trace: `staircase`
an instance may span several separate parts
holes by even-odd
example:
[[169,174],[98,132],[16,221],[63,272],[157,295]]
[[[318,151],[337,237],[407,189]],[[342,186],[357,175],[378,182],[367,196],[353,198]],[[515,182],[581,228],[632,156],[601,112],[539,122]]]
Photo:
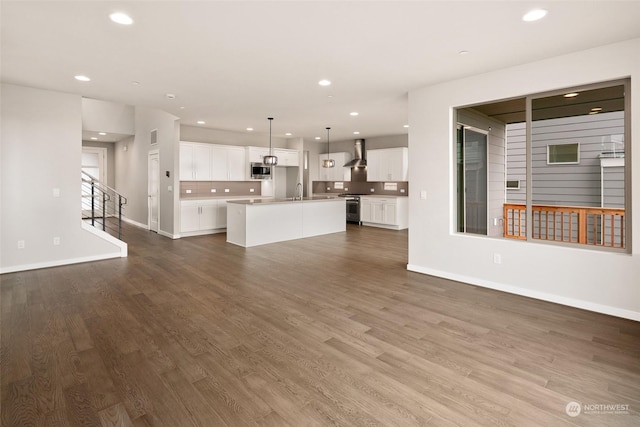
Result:
[[126,198],[113,189],[105,185],[89,174],[85,172],[81,172],[81,181],[82,185],[81,198],[82,221],[86,223],[122,240],[122,221],[123,209],[127,202]]

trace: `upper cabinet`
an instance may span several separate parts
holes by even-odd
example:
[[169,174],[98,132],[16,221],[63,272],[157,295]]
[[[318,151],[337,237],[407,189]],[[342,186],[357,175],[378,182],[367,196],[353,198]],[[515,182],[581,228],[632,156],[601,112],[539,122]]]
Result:
[[278,148],[273,148],[273,154],[278,157],[278,166],[299,166],[299,154],[298,150]]
[[408,147],[393,148],[370,150],[367,151],[367,181],[408,181]]
[[[299,166],[300,162],[299,157],[299,151],[297,150],[281,148],[272,148],[273,155],[278,157],[278,166]],[[255,147],[251,146],[247,148],[248,161],[251,163],[262,163],[264,155],[269,155],[270,152],[268,147]]]
[[247,169],[246,165],[245,148],[232,146],[212,145],[212,161],[213,167],[211,180],[216,181],[244,181],[246,178],[246,173]]
[[244,181],[248,170],[246,160],[245,147],[229,146],[202,143],[180,142],[180,180],[189,181]]
[[318,169],[319,181],[336,181],[338,182],[351,180],[351,168],[343,166],[352,159],[351,153],[343,152],[338,153],[330,153],[328,158],[335,160],[335,166],[332,168],[323,168],[323,161],[327,159],[327,154],[320,154],[319,157]]
[[185,142],[181,142],[179,154],[180,156],[180,180],[193,181],[207,181],[212,179],[212,171],[211,144],[205,144]]
[[248,161],[251,163],[262,163],[264,156],[269,154],[269,147],[255,147],[251,146],[247,147],[247,151]]

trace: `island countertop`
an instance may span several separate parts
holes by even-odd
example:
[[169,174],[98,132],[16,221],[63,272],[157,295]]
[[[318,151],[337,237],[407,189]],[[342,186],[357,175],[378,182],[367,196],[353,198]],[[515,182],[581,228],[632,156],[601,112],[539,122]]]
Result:
[[336,196],[311,196],[313,197],[295,198],[253,198],[228,200],[227,203],[231,203],[242,204],[246,205],[249,204],[263,204],[286,203],[297,203],[313,201],[324,201],[340,199]]

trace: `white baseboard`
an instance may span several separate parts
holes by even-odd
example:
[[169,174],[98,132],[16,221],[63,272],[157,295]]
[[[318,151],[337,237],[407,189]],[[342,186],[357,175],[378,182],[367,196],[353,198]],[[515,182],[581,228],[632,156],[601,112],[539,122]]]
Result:
[[138,222],[131,219],[123,215],[122,220],[127,223],[133,225],[146,230],[149,230],[149,225]]
[[640,312],[620,308],[562,296],[541,292],[519,287],[476,278],[414,265],[407,263],[407,270],[415,272],[434,276],[491,289],[559,304],[568,306],[636,321],[640,321]]
[[47,268],[88,262],[97,261],[122,257],[121,252],[116,252],[108,254],[104,254],[96,256],[85,257],[44,262],[40,263],[28,264],[8,267],[6,268],[0,269],[0,274]]
[[172,239],[176,239],[180,238],[180,235],[176,235],[166,232],[162,230],[158,230],[158,234],[162,236],[167,237]]

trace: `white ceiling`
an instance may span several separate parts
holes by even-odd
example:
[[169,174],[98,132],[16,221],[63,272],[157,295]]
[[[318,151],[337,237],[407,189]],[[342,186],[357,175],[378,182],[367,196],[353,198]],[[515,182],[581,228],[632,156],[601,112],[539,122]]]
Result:
[[[163,109],[181,118],[183,124],[196,125],[196,120],[206,120],[206,127],[242,132],[250,126],[260,133],[268,133],[268,116],[274,116],[273,136],[284,136],[285,131],[306,139],[326,135],[325,127],[332,127],[331,140],[352,139],[356,130],[361,138],[407,133],[407,92],[419,87],[624,40],[640,37],[640,1],[278,1],[1,1],[2,46],[2,82],[74,93],[87,97]],[[530,24],[522,21],[520,17],[535,6],[549,10],[547,18]],[[114,11],[126,12],[136,21],[131,27],[113,24],[107,16]],[[81,73],[90,77],[92,82],[80,83],[72,77]],[[334,83],[322,88],[316,83],[325,77]],[[176,95],[173,101],[164,97],[168,92]],[[361,113],[356,118],[349,115],[352,110]]]

